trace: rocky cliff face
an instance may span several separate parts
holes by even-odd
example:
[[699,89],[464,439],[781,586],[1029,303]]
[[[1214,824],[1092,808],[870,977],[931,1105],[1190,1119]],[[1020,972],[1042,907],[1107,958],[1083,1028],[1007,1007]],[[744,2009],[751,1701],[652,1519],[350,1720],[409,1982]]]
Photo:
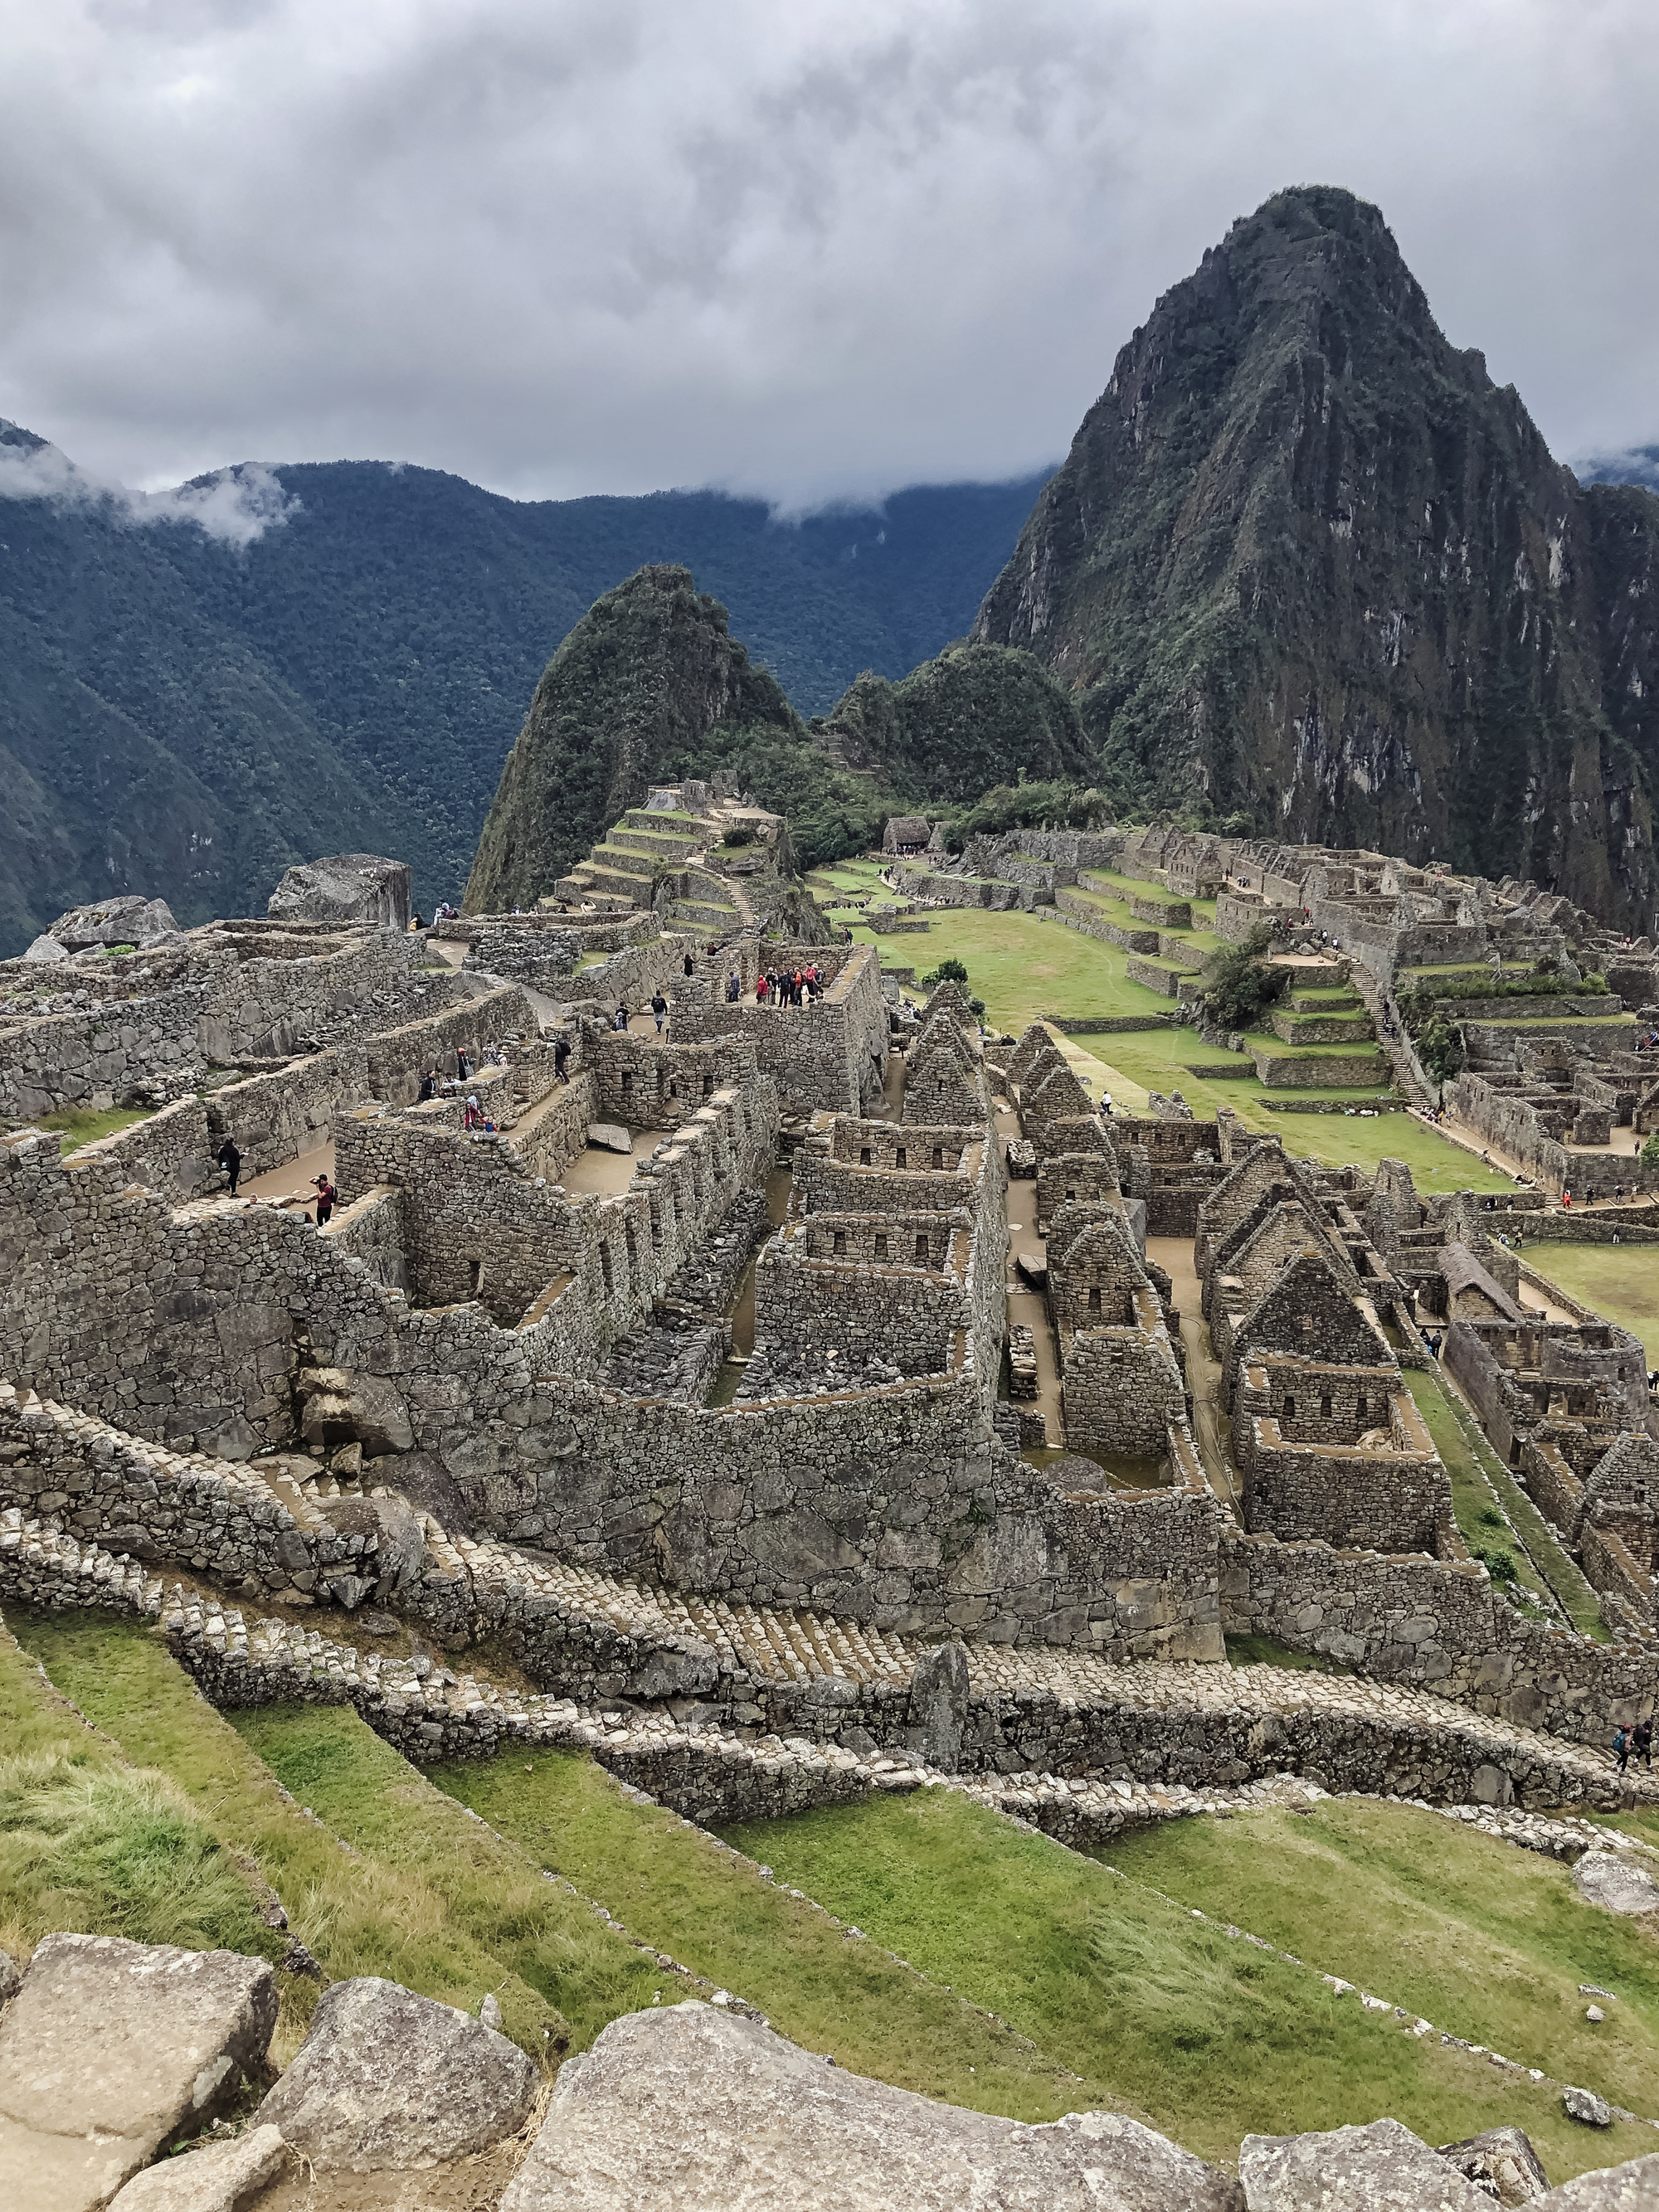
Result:
[[994,786],[1030,779],[1085,779],[1091,763],[1090,748],[1072,697],[1030,653],[980,643],[955,646],[916,667],[896,685],[868,671],[858,678],[815,732],[830,757],[853,769],[884,769],[905,788],[945,799],[969,799]]
[[1447,342],[1378,211],[1334,188],[1283,191],[1237,225],[1133,335],[980,611],[975,638],[1030,648],[1073,694],[1108,785],[1121,802],[1210,801],[1284,837],[1442,858],[1492,876],[1529,875],[1620,921],[1651,927],[1656,892],[1650,798],[1659,781],[1659,597],[1654,589],[1659,501],[1631,486],[1583,486],[1552,458],[1513,388],[1493,386],[1480,356]]
[[552,890],[553,884],[627,808],[642,803],[648,782],[719,727],[741,727],[804,738],[804,730],[774,678],[750,662],[745,647],[729,635],[726,611],[697,590],[688,569],[648,565],[599,599],[563,641],[538,684],[525,725],[506,763],[481,838],[464,900],[468,911],[499,911]]

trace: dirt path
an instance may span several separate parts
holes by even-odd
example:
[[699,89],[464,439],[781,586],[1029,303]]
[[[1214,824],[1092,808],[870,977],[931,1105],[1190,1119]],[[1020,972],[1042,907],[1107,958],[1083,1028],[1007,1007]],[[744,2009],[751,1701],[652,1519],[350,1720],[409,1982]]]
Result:
[[1193,1431],[1206,1474],[1216,1495],[1234,1507],[1243,1524],[1243,1485],[1231,1460],[1230,1424],[1220,1399],[1221,1370],[1211,1349],[1208,1329],[1200,1311],[1200,1287],[1195,1270],[1192,1240],[1180,1237],[1148,1237],[1146,1257],[1170,1275],[1175,1302],[1181,1314],[1181,1335],[1186,1355],[1186,1377],[1193,1400]]

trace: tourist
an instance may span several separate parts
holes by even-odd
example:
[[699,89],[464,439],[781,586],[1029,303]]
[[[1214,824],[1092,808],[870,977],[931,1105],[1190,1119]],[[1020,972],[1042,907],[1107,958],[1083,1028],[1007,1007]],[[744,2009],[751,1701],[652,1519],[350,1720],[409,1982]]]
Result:
[[1630,1730],[1626,1725],[1620,1725],[1616,1730],[1613,1748],[1620,1772],[1623,1774],[1626,1770],[1630,1749]]
[[1636,1723],[1632,1735],[1632,1746],[1635,1754],[1650,1771],[1653,1732],[1653,1723],[1650,1717],[1644,1717]]
[[668,1003],[659,987],[653,994],[650,1002],[651,1011],[654,1019],[657,1036],[661,1036],[669,1009]]
[[410,933],[418,933],[423,927],[421,916],[417,911],[412,915],[410,925]]
[[463,1083],[470,1079],[474,1072],[471,1047],[464,1044],[457,1047],[457,1081]]
[[742,994],[742,987],[739,971],[734,968],[728,975],[726,996],[727,1004],[734,1004],[739,1001]]
[[695,971],[695,964],[692,953],[688,950],[684,957],[684,974],[687,979],[691,979]]
[[1570,1211],[1571,1207],[1571,1194],[1570,1188],[1564,1188],[1562,1198],[1563,1211]]
[[242,1156],[232,1135],[227,1135],[216,1156],[217,1164],[225,1170],[228,1178],[228,1195],[236,1195]]
[[619,1000],[613,1020],[613,1027],[617,1033],[625,1033],[629,1031],[630,1018],[629,1011],[624,1000]]
[[483,1118],[476,1095],[470,1095],[465,1103],[463,1124],[465,1131],[471,1131],[478,1126]]
[[421,1079],[416,1103],[421,1104],[429,1102],[437,1097],[440,1079],[436,1068],[429,1068]]
[[316,1202],[316,1224],[319,1229],[329,1222],[337,1197],[337,1192],[329,1176],[325,1173],[314,1179],[314,1187],[319,1194]]
[[568,1065],[571,1048],[568,1037],[562,1032],[556,1036],[554,1045],[554,1060],[556,1077],[560,1084],[568,1085]]

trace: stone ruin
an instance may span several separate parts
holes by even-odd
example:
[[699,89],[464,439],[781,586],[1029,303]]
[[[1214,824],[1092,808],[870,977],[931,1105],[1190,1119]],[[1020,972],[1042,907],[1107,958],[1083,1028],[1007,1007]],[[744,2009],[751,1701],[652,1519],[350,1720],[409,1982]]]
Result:
[[[101,1602],[157,1616],[211,1697],[234,1705],[325,1681],[414,1757],[484,1753],[516,1736],[631,1748],[594,1717],[624,1702],[653,1791],[711,1819],[857,1795],[884,1759],[927,1759],[1044,1823],[1122,1823],[1111,1777],[1245,1784],[1295,1759],[1331,1784],[1541,1802],[1618,1802],[1601,1745],[1655,1694],[1650,1409],[1605,1323],[1516,1345],[1516,1280],[1470,1202],[1420,1201],[1397,1163],[1369,1177],[1297,1160],[1236,1120],[1103,1115],[1044,1027],[988,1044],[960,990],[943,984],[917,1014],[886,994],[873,946],[813,947],[824,990],[799,1010],[756,1003],[768,939],[646,908],[565,908],[406,929],[293,920],[216,922],[131,952],[1,964],[0,1182],[0,1592],[44,1603]],[[1492,1358],[1513,1381],[1471,1393],[1606,1602],[1610,1644],[1516,1609],[1457,1532],[1447,1477],[1405,1382],[1443,1317],[1454,1373]],[[1220,1662],[1235,1632],[1331,1656],[1420,1704],[1411,1738],[1348,1684],[1254,1720]],[[351,1614],[368,1603],[404,1613],[452,1654],[498,1638],[534,1691],[452,1690],[366,1663],[351,1645]],[[100,1103],[155,1109],[114,1135],[70,1152],[40,1117]],[[1220,1369],[1219,1428],[1196,1426],[1188,1364],[1200,1320]],[[244,1187],[233,1200],[215,1160],[226,1135],[241,1149]],[[264,1606],[313,1607],[330,1632],[311,1639]],[[319,1170],[338,1186],[331,1221],[306,1202]],[[612,1020],[659,989],[668,1022]],[[1032,1778],[1061,1770],[1078,1784],[1052,1800]],[[1011,1292],[1036,1299],[1011,1332]]]

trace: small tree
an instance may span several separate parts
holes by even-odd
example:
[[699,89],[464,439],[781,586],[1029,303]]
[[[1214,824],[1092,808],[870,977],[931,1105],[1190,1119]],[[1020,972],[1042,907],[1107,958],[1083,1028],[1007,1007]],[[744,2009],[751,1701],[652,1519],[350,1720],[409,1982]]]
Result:
[[969,972],[963,963],[955,957],[946,957],[933,970],[922,976],[921,982],[925,988],[931,989],[945,981],[952,981],[966,986],[969,981]]
[[1224,946],[1209,956],[1202,969],[1206,988],[1198,1003],[1202,1020],[1211,1027],[1229,1031],[1248,1030],[1259,1022],[1267,1009],[1280,997],[1290,981],[1291,969],[1265,965],[1262,957],[1270,945],[1270,933],[1265,924],[1257,926],[1242,944]]

